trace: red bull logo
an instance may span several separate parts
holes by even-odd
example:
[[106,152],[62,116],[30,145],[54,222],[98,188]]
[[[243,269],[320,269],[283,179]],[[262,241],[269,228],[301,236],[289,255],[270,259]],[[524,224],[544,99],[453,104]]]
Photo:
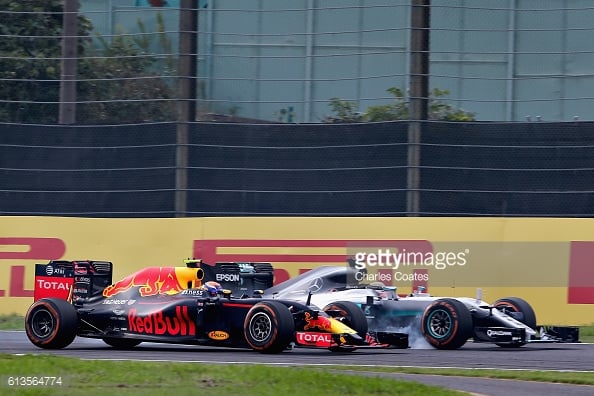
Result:
[[306,322],[304,329],[305,331],[313,329],[316,329],[330,333],[337,334],[356,334],[356,331],[346,325],[342,322],[334,318],[318,314],[317,316],[307,311],[304,318]]
[[175,294],[188,288],[188,284],[193,284],[195,287],[200,285],[203,274],[202,269],[179,267],[149,267],[136,272],[105,288],[103,292],[103,297],[110,297],[137,287],[139,292],[142,297],[150,296],[160,294]]
[[304,326],[304,330],[316,329],[330,331],[332,328],[332,323],[330,318],[319,315],[318,314],[316,319],[310,312],[306,312],[305,317],[306,325]]

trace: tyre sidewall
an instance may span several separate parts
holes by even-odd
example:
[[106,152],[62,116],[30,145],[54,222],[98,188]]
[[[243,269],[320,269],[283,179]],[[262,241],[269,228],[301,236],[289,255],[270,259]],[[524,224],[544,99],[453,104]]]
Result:
[[326,305],[323,310],[324,311],[335,310],[340,311],[343,318],[345,319],[343,323],[355,330],[360,337],[365,338],[368,331],[368,326],[367,319],[364,313],[358,305],[349,301],[337,301]]
[[[281,352],[286,349],[294,338],[295,326],[293,317],[286,306],[281,303],[273,301],[269,301],[256,304],[249,311],[244,322],[244,337],[249,347],[257,351],[264,353],[276,353]],[[261,340],[255,339],[252,334],[252,319],[267,318],[270,323],[270,332],[265,339]]]
[[[25,318],[25,328],[27,336],[32,343],[40,348],[55,349],[66,347],[73,341],[76,336],[78,321],[78,316],[76,310],[71,304],[64,300],[50,298],[46,299],[41,299],[35,302],[29,309]],[[37,315],[43,314],[44,312],[50,316],[52,320],[52,327],[47,336],[41,336],[33,330],[34,322],[37,318]]]
[[[439,299],[426,308],[423,314],[421,325],[424,338],[434,347],[440,349],[456,349],[465,344],[472,334],[472,316],[464,304],[458,300],[452,299]],[[450,327],[448,333],[442,336],[435,334],[431,327],[431,321],[437,314],[441,315],[445,314],[450,322]]]
[[516,297],[505,297],[507,298],[502,298],[496,301],[493,306],[499,309],[504,307],[511,310],[515,312],[519,312],[523,314],[523,319],[519,321],[532,328],[532,329],[536,329],[537,324],[536,321],[536,316],[534,311],[530,304],[526,301],[520,298]]

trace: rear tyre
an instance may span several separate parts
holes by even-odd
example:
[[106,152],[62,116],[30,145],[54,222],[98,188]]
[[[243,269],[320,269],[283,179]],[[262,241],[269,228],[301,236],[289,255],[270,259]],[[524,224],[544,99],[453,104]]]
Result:
[[464,345],[471,336],[473,327],[471,314],[463,303],[454,299],[445,298],[437,300],[427,307],[423,313],[421,326],[423,335],[428,342],[437,349],[457,349]]
[[38,347],[48,349],[58,349],[63,348],[71,344],[76,336],[78,324],[78,316],[75,307],[65,300],[53,298],[45,298],[37,301],[29,308],[25,318],[25,327],[26,333],[30,341]]
[[254,305],[249,311],[244,322],[244,336],[248,345],[253,349],[262,353],[279,353],[288,348],[294,337],[295,327],[293,316],[286,306],[281,303],[274,301],[266,301]]
[[[497,300],[493,305],[494,307],[505,313],[520,313],[520,316],[510,315],[514,318],[533,329],[537,328],[536,320],[536,316],[534,311],[530,304],[522,298],[514,297],[508,297]],[[507,344],[503,343],[497,343],[496,345],[506,348],[516,348],[525,345],[525,343],[520,343]]]
[[129,349],[133,348],[141,343],[142,341],[132,339],[118,338],[103,338],[103,341],[108,345],[113,347],[117,349]]

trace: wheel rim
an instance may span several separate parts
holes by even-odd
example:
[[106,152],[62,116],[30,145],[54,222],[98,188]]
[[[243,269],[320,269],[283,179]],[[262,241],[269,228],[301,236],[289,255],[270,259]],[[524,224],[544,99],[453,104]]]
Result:
[[451,333],[452,329],[452,319],[449,313],[443,310],[437,310],[432,312],[427,319],[428,329],[431,336],[435,338],[445,338]]
[[270,337],[272,330],[272,323],[270,317],[264,313],[257,313],[250,319],[249,326],[249,330],[250,336],[253,340],[257,342],[261,342],[265,341]]
[[41,309],[36,311],[33,315],[31,319],[31,329],[35,336],[42,339],[46,338],[51,335],[54,330],[55,326],[54,319],[50,312],[45,309]]

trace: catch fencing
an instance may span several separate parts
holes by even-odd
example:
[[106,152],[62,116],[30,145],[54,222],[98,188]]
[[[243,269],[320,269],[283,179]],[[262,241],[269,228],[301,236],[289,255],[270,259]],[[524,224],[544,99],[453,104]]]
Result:
[[[186,162],[182,162],[187,181],[182,189],[176,179],[180,172],[178,126],[174,123],[115,126],[58,126],[0,125],[0,214],[107,217],[235,216],[504,216],[591,217],[594,211],[594,124],[589,122],[563,123],[465,123],[427,122],[422,124],[419,170],[419,211],[411,212],[407,207],[409,163],[408,122],[393,122],[350,124],[262,124],[194,123],[189,125]],[[175,204],[180,194],[188,202],[183,211]]]

